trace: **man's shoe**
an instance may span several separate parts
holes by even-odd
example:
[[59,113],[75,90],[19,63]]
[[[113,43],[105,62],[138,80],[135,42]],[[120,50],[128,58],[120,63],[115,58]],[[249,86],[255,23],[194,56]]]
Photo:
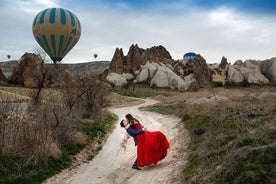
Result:
[[133,164],[132,168],[137,170],[141,170],[138,166],[134,165]]

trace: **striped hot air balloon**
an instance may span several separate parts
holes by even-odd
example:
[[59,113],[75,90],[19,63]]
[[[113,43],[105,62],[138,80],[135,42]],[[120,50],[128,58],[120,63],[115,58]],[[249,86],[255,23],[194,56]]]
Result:
[[34,19],[32,28],[34,37],[39,44],[50,57],[53,61],[55,63],[62,60],[65,55],[75,46],[79,39],[81,34],[81,27],[78,17],[68,10],[61,8],[48,8],[38,13]]

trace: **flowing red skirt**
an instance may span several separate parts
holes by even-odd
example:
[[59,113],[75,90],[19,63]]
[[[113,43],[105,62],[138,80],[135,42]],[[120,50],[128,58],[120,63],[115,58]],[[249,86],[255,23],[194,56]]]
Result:
[[157,164],[158,162],[159,161],[165,158],[167,154],[167,151],[170,145],[166,137],[162,132],[158,131],[145,131],[144,133],[137,135],[137,165],[138,167],[149,166]]

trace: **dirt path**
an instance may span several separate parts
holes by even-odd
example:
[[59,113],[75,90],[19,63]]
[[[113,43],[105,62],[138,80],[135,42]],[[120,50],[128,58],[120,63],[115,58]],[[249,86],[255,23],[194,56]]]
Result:
[[172,117],[144,111],[140,111],[139,107],[153,104],[157,102],[147,98],[143,104],[127,107],[112,108],[110,111],[117,114],[120,120],[124,118],[125,114],[130,113],[140,121],[149,131],[160,130],[166,135],[169,140],[171,146],[169,150],[168,155],[164,160],[155,166],[149,167],[144,167],[139,171],[131,169],[132,164],[136,157],[136,148],[134,145],[133,138],[128,135],[126,131],[117,124],[113,131],[109,136],[101,151],[95,156],[93,160],[70,171],[63,172],[47,180],[44,184],[115,184],[132,184],[139,183],[150,184],[163,183],[161,184],[181,183],[180,178],[183,167],[186,163],[187,155],[187,148],[189,141],[189,137],[187,131],[183,127],[179,119]]

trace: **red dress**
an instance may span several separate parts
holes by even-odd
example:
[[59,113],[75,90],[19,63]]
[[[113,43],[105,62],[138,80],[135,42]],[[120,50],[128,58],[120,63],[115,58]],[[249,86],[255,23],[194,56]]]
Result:
[[[165,158],[167,154],[167,151],[170,145],[166,137],[162,132],[158,131],[145,131],[144,133],[136,135],[137,139],[137,165],[138,167],[149,166],[157,164],[158,162],[159,161]],[[133,128],[137,130],[142,128],[142,126],[139,122],[138,124],[134,124]]]

